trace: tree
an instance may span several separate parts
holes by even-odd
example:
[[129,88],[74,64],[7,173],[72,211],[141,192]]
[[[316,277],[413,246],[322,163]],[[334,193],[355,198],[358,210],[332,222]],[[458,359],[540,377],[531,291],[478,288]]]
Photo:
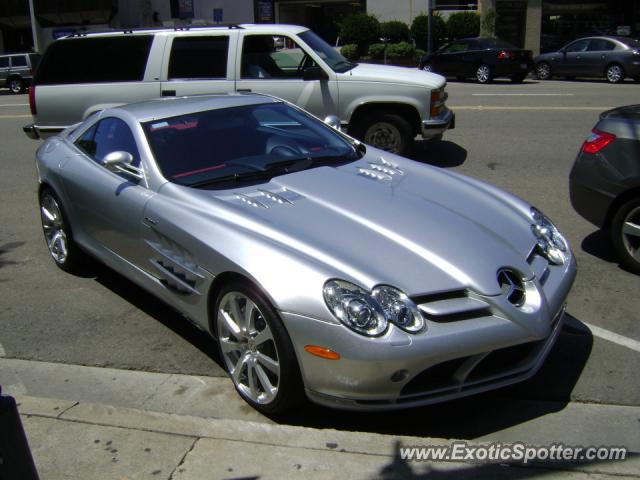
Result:
[[474,12],[457,12],[449,16],[446,25],[449,38],[454,39],[472,37],[478,36],[480,31],[480,16]]
[[[416,47],[422,49],[426,49],[428,42],[428,14],[420,14],[414,18],[410,30],[412,38],[416,44]],[[446,34],[446,26],[444,21],[440,15],[436,12],[434,12],[432,22],[433,28],[432,43],[435,50],[442,42]]]

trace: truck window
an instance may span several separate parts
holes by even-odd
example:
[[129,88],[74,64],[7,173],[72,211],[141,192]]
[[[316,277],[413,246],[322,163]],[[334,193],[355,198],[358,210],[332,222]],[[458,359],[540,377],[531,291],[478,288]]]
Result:
[[34,81],[36,85],[122,82],[139,81],[143,79],[149,51],[153,40],[153,35],[129,35],[118,37],[95,37],[64,39],[56,41],[50,45],[41,61]]
[[168,79],[181,79],[226,78],[227,74],[227,61],[229,40],[228,36],[189,36],[174,38],[171,50],[168,75]]

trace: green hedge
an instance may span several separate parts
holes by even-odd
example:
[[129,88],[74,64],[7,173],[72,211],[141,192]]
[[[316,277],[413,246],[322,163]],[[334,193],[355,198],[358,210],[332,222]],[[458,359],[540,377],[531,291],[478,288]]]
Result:
[[384,58],[384,56],[385,44],[381,43],[374,43],[369,46],[367,54],[370,58],[379,60]]
[[480,17],[477,13],[471,12],[456,12],[448,17],[446,24],[448,35],[450,39],[455,39],[471,37],[475,37],[479,35],[480,31]]
[[[410,30],[411,36],[416,44],[417,48],[426,50],[428,45],[428,15],[424,14],[420,14],[414,18]],[[432,20],[433,30],[432,40],[434,50],[438,48],[443,42],[447,31],[445,22],[441,16],[434,11]]]
[[407,42],[401,42],[393,44],[389,44],[387,48],[387,58],[414,58],[415,54],[415,47],[411,44]]
[[373,15],[369,15],[362,13],[358,13],[345,18],[340,26],[340,41],[344,44],[357,44],[360,55],[366,53],[369,45],[373,43],[379,42],[380,32],[380,23]]
[[341,47],[340,52],[346,59],[351,61],[355,61],[359,59],[358,45],[354,44],[348,44]]
[[408,25],[400,21],[395,20],[393,21],[384,22],[380,24],[380,31],[381,37],[388,39],[389,43],[396,43],[409,40],[409,29]]

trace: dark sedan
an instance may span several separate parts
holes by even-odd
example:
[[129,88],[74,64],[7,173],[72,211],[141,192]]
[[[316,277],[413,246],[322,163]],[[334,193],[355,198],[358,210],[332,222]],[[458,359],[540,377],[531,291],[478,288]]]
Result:
[[572,79],[576,77],[603,77],[612,83],[619,83],[629,76],[640,82],[640,40],[624,37],[589,37],[579,39],[572,42],[555,52],[546,53],[538,56],[534,59],[536,76],[541,80],[546,80],[556,76]]
[[632,271],[640,273],[640,104],[616,108],[601,114],[599,121],[583,144],[570,174],[570,194],[572,205],[579,214],[598,227],[610,230],[612,243],[622,264]]
[[514,82],[522,82],[526,76],[533,68],[531,51],[518,48],[507,42],[494,38],[470,38],[453,41],[430,55],[425,55],[420,61],[419,67],[424,70],[431,71],[447,76],[455,77],[461,81],[469,77],[475,77],[479,83],[487,83],[496,77],[509,77]]

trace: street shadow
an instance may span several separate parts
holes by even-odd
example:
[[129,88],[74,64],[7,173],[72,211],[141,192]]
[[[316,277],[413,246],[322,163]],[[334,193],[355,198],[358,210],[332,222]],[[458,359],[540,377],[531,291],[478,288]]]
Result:
[[187,341],[224,369],[223,365],[218,353],[215,342],[209,334],[199,328],[189,321],[180,313],[170,306],[125,277],[95,260],[93,271],[93,277],[96,282],[113,292]]
[[7,88],[0,88],[0,96],[9,96],[19,98],[20,95],[27,95],[27,93],[26,91],[20,94],[14,94]]
[[507,78],[494,78],[490,83],[486,84],[481,84],[473,78],[470,77],[465,79],[449,78],[447,83],[476,84],[480,86],[487,85],[497,85],[512,86],[531,85],[538,84],[541,82],[539,80],[530,78],[526,78],[521,82],[514,82]]
[[467,150],[455,143],[447,140],[422,140],[415,141],[410,150],[407,154],[407,158],[434,166],[445,168],[451,168],[459,166],[463,164],[467,157]]
[[618,263],[611,242],[608,231],[604,230],[596,230],[582,240],[581,247],[584,252],[605,261],[609,263]]
[[590,355],[593,342],[592,334],[586,326],[572,316],[567,315],[565,324],[554,347],[539,372],[532,378],[522,383],[490,392],[448,402],[404,410],[384,412],[346,412],[305,403],[304,408],[273,419],[280,423],[309,427],[368,432],[407,436],[470,439],[484,436],[531,420],[564,409]]
[[11,242],[0,245],[0,268],[9,265],[14,265],[20,263],[6,258],[6,254],[24,245],[26,242]]

